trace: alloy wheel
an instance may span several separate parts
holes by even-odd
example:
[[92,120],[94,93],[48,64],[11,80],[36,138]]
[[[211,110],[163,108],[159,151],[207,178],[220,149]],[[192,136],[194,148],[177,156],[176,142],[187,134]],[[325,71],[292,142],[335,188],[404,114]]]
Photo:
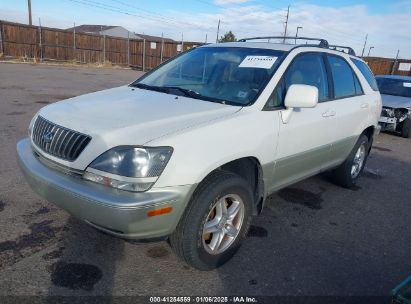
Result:
[[241,198],[235,194],[228,194],[218,200],[213,206],[206,219],[203,229],[202,236],[203,246],[207,252],[214,255],[222,253],[232,245],[238,236],[244,221],[244,204]]

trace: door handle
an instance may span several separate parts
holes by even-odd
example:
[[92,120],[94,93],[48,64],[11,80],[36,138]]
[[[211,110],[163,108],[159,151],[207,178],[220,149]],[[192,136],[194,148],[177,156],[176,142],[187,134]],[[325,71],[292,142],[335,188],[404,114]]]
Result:
[[322,113],[322,117],[328,117],[335,116],[336,114],[336,112],[335,111],[331,111],[327,110],[327,111]]
[[363,103],[362,105],[361,103],[361,108],[365,109],[369,107],[369,104],[367,103]]

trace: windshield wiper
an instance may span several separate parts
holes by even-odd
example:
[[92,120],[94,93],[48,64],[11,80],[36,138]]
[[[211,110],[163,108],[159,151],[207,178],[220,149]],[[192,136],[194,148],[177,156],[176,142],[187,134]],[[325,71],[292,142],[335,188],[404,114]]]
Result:
[[234,102],[231,102],[224,100],[203,95],[198,92],[195,91],[190,89],[185,89],[180,87],[168,86],[167,86],[163,88],[166,88],[172,90],[176,90],[184,94],[184,96],[189,97],[195,99],[203,100],[212,102],[230,105],[239,106],[243,106]]
[[130,85],[130,86],[139,88],[149,90],[161,92],[166,93],[169,91],[166,88],[162,87],[149,85],[141,83],[134,83]]
[[183,94],[183,96],[189,97],[195,99],[203,100],[218,103],[229,105],[238,106],[243,106],[242,104],[211,97],[202,95],[196,91],[175,86],[167,86],[163,87],[159,86],[154,86],[141,83],[134,83],[130,85],[130,86],[148,90],[156,91],[169,94],[173,94],[172,91],[177,91]]
[[163,88],[171,90],[176,90],[184,94],[184,96],[195,98],[202,96],[201,94],[195,91],[190,89],[186,89],[179,87],[169,86],[167,86]]

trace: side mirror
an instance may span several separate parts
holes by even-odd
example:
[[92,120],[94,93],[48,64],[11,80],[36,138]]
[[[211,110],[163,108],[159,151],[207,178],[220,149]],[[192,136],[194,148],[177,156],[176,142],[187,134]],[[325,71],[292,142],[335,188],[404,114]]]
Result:
[[292,111],[293,113],[294,108],[312,108],[316,106],[318,102],[318,97],[319,95],[318,88],[314,86],[299,84],[293,84],[288,88],[287,93],[285,97],[285,105],[286,109],[281,112],[282,120],[284,124],[288,123],[291,117]]
[[316,106],[318,102],[318,97],[319,95],[318,88],[314,86],[299,84],[292,84],[289,88],[285,97],[285,106],[288,108],[311,108]]

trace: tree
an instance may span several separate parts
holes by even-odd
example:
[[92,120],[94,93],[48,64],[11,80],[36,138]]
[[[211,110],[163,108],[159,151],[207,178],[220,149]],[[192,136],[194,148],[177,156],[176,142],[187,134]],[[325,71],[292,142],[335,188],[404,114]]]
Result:
[[233,34],[231,30],[230,31],[224,34],[225,35],[220,37],[219,42],[233,42],[237,41],[237,39],[234,34]]

